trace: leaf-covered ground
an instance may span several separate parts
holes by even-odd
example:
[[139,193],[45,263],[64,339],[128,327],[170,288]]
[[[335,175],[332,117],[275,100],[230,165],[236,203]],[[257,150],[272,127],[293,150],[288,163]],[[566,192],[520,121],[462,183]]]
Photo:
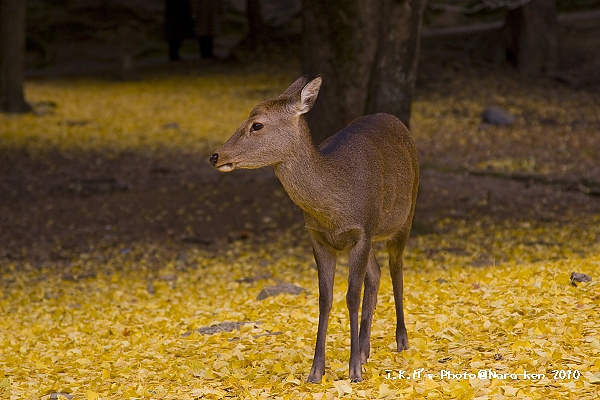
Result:
[[[410,349],[400,354],[394,351],[394,306],[384,251],[378,253],[384,271],[372,333],[372,357],[364,367],[364,382],[348,382],[349,334],[345,297],[347,267],[342,256],[338,269],[328,338],[326,379],[318,385],[304,383],[310,369],[317,326],[317,276],[300,214],[267,170],[223,176],[210,169],[205,159],[213,148],[228,137],[256,102],[279,93],[296,75],[294,69],[262,74],[227,67],[207,73],[151,74],[134,83],[92,79],[49,79],[27,82],[26,93],[39,115],[0,116],[0,356],[0,397],[8,399],[78,399],[317,398],[596,399],[600,390],[600,335],[598,325],[600,262],[600,199],[591,193],[599,179],[597,156],[600,152],[598,92],[570,89],[550,80],[529,82],[505,71],[466,70],[452,76],[443,74],[423,84],[415,102],[413,128],[423,167],[415,227],[406,252],[405,299]],[[480,112],[493,102],[517,114],[517,124],[509,129],[480,126]],[[284,282],[305,288],[304,292],[257,299],[263,288]],[[199,328],[245,323],[231,332],[199,333]],[[572,271],[590,276],[591,282],[571,282]],[[511,174],[525,174],[529,178],[516,180]]]
[[[483,228],[464,222],[441,221],[436,226],[442,233],[420,235],[412,240],[406,263],[405,298],[411,349],[402,353],[394,352],[394,310],[390,279],[384,273],[372,335],[373,356],[365,367],[365,381],[354,385],[347,381],[349,349],[345,291],[346,266],[339,267],[328,341],[328,370],[323,383],[315,385],[304,382],[310,368],[317,323],[317,278],[307,245],[293,246],[295,231],[284,232],[277,241],[258,247],[234,242],[221,256],[192,250],[171,258],[154,248],[124,248],[119,251],[77,254],[65,270],[53,265],[41,267],[16,262],[3,263],[0,308],[2,314],[0,388],[3,398],[48,398],[51,393],[68,393],[80,398],[268,398],[428,398],[488,399],[519,398],[597,398],[600,379],[600,347],[597,316],[600,294],[597,277],[600,266],[600,238],[597,231],[560,226],[535,229],[527,223]],[[280,295],[257,301],[261,288],[279,281],[291,282],[308,290],[300,295]],[[205,336],[192,330],[229,321],[250,322],[237,330]],[[594,281],[572,286],[568,278],[572,269],[594,275]],[[583,223],[588,229],[598,225],[600,217]],[[481,371],[497,375],[480,377]]]

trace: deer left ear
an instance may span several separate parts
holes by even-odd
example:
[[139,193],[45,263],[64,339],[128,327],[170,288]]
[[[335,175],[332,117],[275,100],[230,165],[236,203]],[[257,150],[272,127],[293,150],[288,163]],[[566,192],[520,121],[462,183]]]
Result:
[[300,102],[297,106],[298,113],[303,114],[307,113],[313,106],[317,98],[322,82],[322,78],[319,74],[317,76],[305,84],[300,93]]
[[308,77],[306,75],[302,75],[291,84],[279,97],[279,98],[283,98],[293,96],[293,95],[298,93],[309,81]]

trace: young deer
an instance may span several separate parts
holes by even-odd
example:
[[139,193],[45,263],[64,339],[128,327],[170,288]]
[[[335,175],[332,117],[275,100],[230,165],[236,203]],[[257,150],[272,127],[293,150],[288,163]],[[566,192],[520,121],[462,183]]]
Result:
[[[303,115],[309,111],[315,102],[323,79],[319,76],[309,81],[306,76],[298,78],[280,97],[259,103],[229,140],[210,157],[211,164],[220,172],[228,172],[238,168],[250,169],[273,165],[275,173],[292,200],[303,210],[307,229],[309,233],[318,270],[319,292],[319,319],[316,345],[312,368],[308,377],[308,382],[320,382],[325,371],[325,345],[329,314],[332,306],[333,287],[337,253],[349,248],[349,274],[346,300],[349,313],[351,345],[349,368],[350,379],[357,382],[362,380],[362,363],[366,363],[370,353],[370,329],[380,281],[380,270],[371,243],[382,240],[387,243],[397,318],[396,339],[398,351],[409,348],[403,313],[403,266],[402,255],[411,228],[418,186],[418,164],[415,146],[405,125],[395,117],[387,114],[377,114],[360,117],[345,128],[329,138],[316,149],[311,140],[310,132]],[[359,334],[358,313],[363,282],[364,294]]]

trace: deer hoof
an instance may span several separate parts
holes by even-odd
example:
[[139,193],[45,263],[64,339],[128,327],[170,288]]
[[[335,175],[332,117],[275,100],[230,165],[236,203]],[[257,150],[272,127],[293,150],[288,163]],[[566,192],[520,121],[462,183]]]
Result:
[[363,374],[358,375],[360,376],[354,376],[354,378],[351,374],[350,379],[350,381],[353,382],[361,382],[363,380],[361,375]]
[[353,367],[350,368],[349,377],[351,382],[361,382],[362,380],[362,368],[360,363],[358,367],[352,368]]
[[409,348],[408,341],[407,337],[401,337],[397,342],[397,351],[400,352]]
[[319,371],[312,369],[307,379],[307,382],[312,383],[320,383],[322,379],[323,373],[323,371]]
[[369,352],[368,350],[366,351],[361,351],[361,364],[366,364],[368,360],[369,356]]
[[408,341],[408,336],[406,330],[404,326],[397,328],[396,334],[397,346],[397,351],[400,352],[409,348]]

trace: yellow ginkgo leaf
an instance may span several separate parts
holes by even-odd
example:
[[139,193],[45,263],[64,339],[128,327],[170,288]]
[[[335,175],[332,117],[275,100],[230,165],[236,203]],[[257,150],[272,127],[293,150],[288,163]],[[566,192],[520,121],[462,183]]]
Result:
[[100,397],[99,394],[94,391],[90,390],[87,390],[86,395],[87,400],[99,400]]

